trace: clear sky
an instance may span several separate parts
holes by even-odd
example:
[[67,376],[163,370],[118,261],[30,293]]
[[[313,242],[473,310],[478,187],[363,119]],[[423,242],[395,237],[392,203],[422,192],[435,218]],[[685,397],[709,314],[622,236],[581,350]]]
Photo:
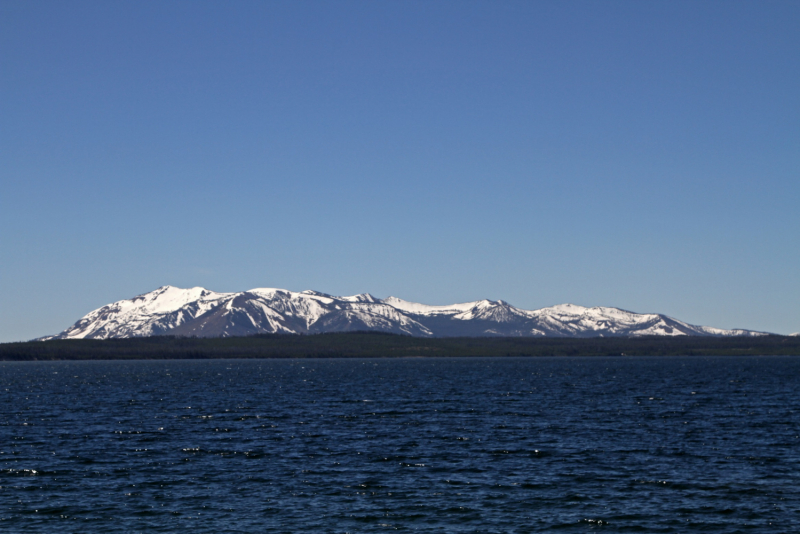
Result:
[[319,2],[20,1],[0,1],[0,341],[22,340],[61,331],[92,309],[167,285],[229,291],[271,287],[346,295],[364,292],[439,305],[489,297],[530,309],[567,302],[663,313],[695,324],[793,333],[800,325],[800,1],[528,2],[411,1]]

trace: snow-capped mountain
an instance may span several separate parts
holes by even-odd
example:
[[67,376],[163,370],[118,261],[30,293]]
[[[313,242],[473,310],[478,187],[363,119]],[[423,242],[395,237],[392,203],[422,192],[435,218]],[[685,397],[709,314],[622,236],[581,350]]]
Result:
[[295,292],[279,289],[263,288],[237,293],[217,293],[198,287],[187,289],[164,286],[152,292],[110,304],[91,312],[60,334],[42,339],[117,338],[163,335],[210,337],[241,336],[262,333],[291,333],[300,334],[371,330],[419,336],[540,336],[573,337],[665,335],[738,336],[757,336],[765,333],[743,330],[727,330],[693,325],[659,314],[639,314],[615,308],[599,307],[587,308],[569,303],[531,311],[519,309],[503,301],[486,300],[442,306],[433,306],[405,301],[394,296],[380,300],[366,293],[347,297],[337,297],[314,291]]

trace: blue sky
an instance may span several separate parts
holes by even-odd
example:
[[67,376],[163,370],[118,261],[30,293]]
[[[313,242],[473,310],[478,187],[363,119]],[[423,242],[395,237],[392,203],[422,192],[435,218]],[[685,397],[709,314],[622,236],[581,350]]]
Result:
[[529,309],[567,302],[664,313],[692,323],[792,333],[800,327],[800,2],[410,2],[0,2],[0,341],[23,340],[60,331],[94,308],[166,285],[236,291],[259,287],[318,290],[339,295],[367,292],[436,304],[491,298]]

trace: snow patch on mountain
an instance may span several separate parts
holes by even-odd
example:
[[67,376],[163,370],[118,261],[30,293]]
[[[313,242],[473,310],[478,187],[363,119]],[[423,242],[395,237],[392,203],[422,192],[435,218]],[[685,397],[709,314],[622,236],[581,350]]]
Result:
[[424,315],[449,314],[452,312],[457,312],[461,313],[466,312],[475,307],[479,301],[439,306],[428,305],[406,301],[395,297],[391,296],[382,300],[382,302],[395,308],[410,313]]

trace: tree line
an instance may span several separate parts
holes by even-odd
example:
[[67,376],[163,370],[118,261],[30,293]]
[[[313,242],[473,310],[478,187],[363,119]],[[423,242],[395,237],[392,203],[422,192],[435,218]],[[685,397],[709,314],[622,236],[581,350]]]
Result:
[[800,356],[800,337],[770,335],[755,337],[705,337],[695,336],[665,337],[661,336],[569,338],[535,337],[473,337],[423,338],[375,332],[349,332],[308,335],[284,334],[263,334],[243,337],[209,338],[162,336],[100,340],[52,340],[0,344],[0,361],[168,359],[257,358],[341,358],[450,357],[636,356],[684,356],[785,355]]

